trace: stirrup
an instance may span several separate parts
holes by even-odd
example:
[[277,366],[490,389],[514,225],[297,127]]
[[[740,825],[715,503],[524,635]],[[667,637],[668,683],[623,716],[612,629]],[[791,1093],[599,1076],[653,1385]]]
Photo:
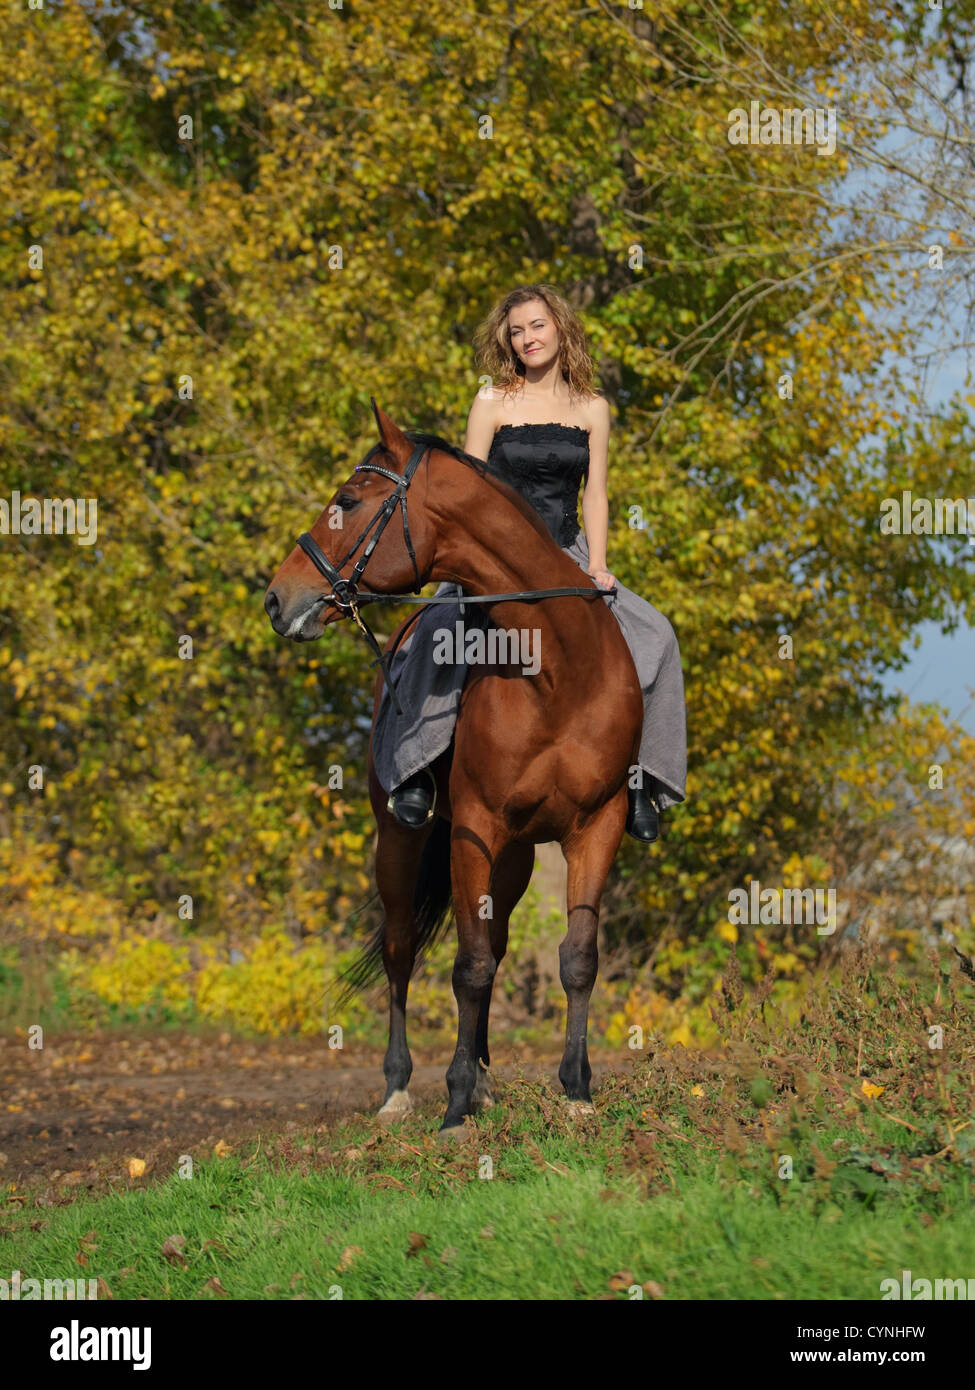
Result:
[[[434,817],[437,801],[437,787],[436,778],[428,766],[417,770],[426,774],[430,781],[432,788],[432,800],[423,822],[415,824],[402,820],[394,804],[394,798],[402,790],[402,786],[395,788],[389,795],[387,802],[387,809],[398,823],[406,828],[417,829],[426,824]],[[415,777],[418,774],[410,774]]]

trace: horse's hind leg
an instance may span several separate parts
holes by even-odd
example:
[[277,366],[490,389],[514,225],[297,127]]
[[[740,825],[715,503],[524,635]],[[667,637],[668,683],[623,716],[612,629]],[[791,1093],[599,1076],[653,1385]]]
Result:
[[[534,865],[534,848],[532,844],[512,843],[499,855],[491,885],[493,913],[489,923],[489,937],[496,968],[506,954],[510,915],[528,888]],[[493,977],[479,1006],[475,1040],[477,1068],[472,1103],[473,1110],[485,1108],[494,1104],[489,1072],[490,1061],[488,1041],[489,1015],[494,983]]]
[[418,941],[418,926],[414,913],[414,898],[424,850],[437,822],[431,821],[426,827],[411,829],[399,826],[385,806],[385,794],[377,782],[373,801],[378,827],[378,842],[376,856],[376,878],[385,916],[382,940],[382,959],[389,986],[389,1039],[383,1067],[386,1083],[385,1100],[378,1113],[383,1120],[396,1120],[413,1109],[407,1086],[412,1073],[412,1062],[406,1039],[406,1006],[409,983],[415,961]]
[[626,797],[624,792],[605,805],[582,830],[567,840],[563,847],[568,866],[567,899],[568,931],[559,948],[560,976],[568,1001],[565,1049],[559,1071],[559,1077],[568,1100],[591,1110],[590,1080],[591,1072],[587,1048],[588,1008],[598,966],[597,932],[600,901],[605,882],[622,837],[626,813]]

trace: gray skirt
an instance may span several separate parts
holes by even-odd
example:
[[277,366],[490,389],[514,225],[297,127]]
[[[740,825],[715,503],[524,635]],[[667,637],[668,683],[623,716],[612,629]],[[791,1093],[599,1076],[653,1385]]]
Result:
[[[429,765],[451,745],[458,707],[468,668],[462,661],[452,660],[438,664],[433,657],[436,630],[453,629],[460,611],[453,605],[431,605],[424,610],[393,659],[392,672],[403,714],[398,716],[384,687],[373,733],[372,748],[377,777],[388,793],[419,769]],[[645,773],[644,783],[661,809],[684,801],[686,774],[686,726],[682,668],[677,640],[670,622],[645,600],[618,582],[616,593],[605,600],[618,623],[632,655],[643,693],[644,713],[638,763]],[[465,631],[492,626],[481,605],[467,605],[462,613]],[[586,537],[581,530],[573,544],[562,549],[586,573],[589,565]],[[461,594],[460,585],[441,584],[437,594]]]

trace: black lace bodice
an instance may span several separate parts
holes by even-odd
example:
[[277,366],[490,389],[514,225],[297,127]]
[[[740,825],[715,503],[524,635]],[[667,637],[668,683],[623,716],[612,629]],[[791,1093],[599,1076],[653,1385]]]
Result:
[[559,546],[569,547],[580,531],[577,513],[580,484],[587,475],[589,463],[588,432],[580,427],[554,423],[537,424],[503,425],[494,434],[487,462],[490,472],[520,493],[541,516]]

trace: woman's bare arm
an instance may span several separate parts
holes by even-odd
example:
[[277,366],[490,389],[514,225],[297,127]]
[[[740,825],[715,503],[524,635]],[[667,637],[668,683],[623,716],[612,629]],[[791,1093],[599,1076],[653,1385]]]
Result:
[[479,392],[474,401],[469,414],[465,439],[464,451],[486,462],[495,431],[498,403],[492,395],[483,395]]
[[608,531],[608,505],[607,482],[610,415],[608,402],[600,397],[594,401],[591,408],[589,446],[590,458],[588,476],[582,503],[583,521],[589,554],[589,570],[592,575],[599,571],[606,572],[606,554]]

